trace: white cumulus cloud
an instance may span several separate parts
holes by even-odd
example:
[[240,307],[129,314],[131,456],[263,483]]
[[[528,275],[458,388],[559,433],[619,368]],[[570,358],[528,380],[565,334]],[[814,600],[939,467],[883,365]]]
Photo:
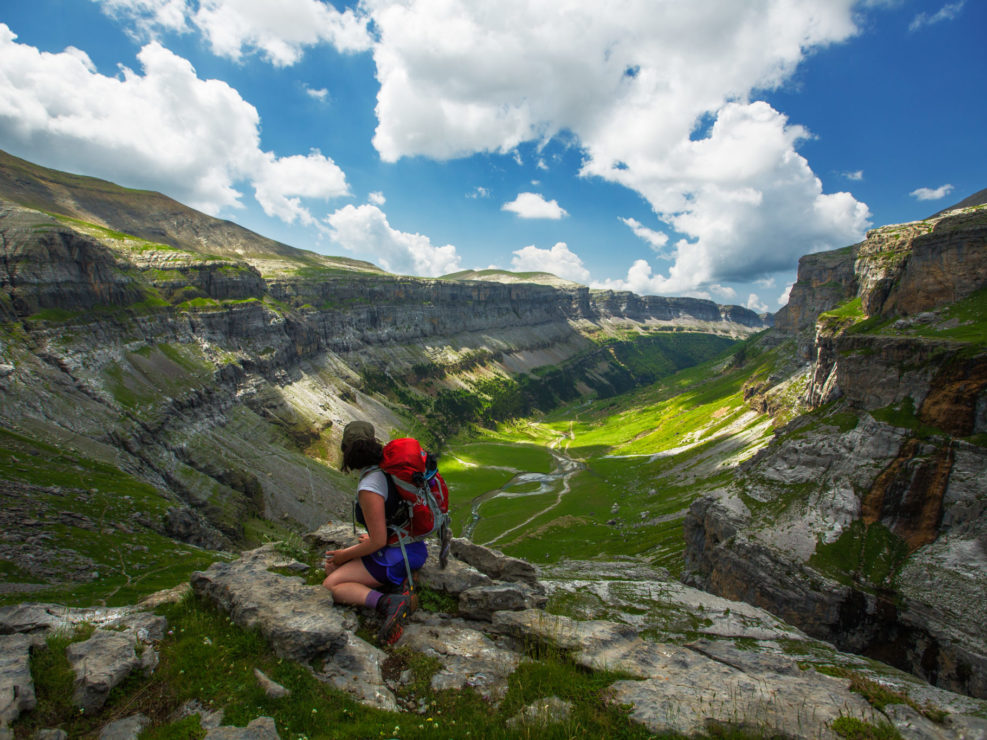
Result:
[[660,253],[662,249],[668,242],[669,238],[667,234],[646,227],[634,218],[621,218],[620,220],[631,229],[634,234],[649,244],[653,250]]
[[943,198],[950,194],[953,190],[954,186],[950,184],[946,184],[936,188],[929,188],[925,187],[919,188],[909,194],[916,199],[922,201],[938,200]]
[[590,274],[579,256],[571,251],[565,242],[558,242],[550,249],[541,249],[532,245],[513,251],[512,265],[513,269],[520,272],[547,272],[575,282],[585,283],[589,281]]
[[352,9],[340,12],[332,4],[317,0],[205,0],[96,0],[110,16],[131,22],[139,33],[152,37],[161,31],[174,30],[182,31],[195,27],[203,34],[215,54],[239,61],[244,54],[257,53],[275,66],[290,66],[299,61],[307,47],[327,42],[342,52],[367,51],[372,41],[367,30],[367,18]]
[[956,2],[946,4],[936,12],[932,14],[921,12],[915,16],[909,26],[909,31],[914,32],[926,26],[933,25],[945,21],[955,19],[963,9],[966,0],[959,0]]
[[315,220],[301,202],[301,198],[328,199],[349,194],[344,173],[332,160],[315,151],[306,156],[295,155],[277,159],[268,153],[254,181],[255,197],[267,215],[275,216],[289,224],[298,219],[305,225],[313,225]]
[[515,200],[503,205],[502,210],[514,212],[521,218],[530,219],[541,219],[558,220],[569,214],[554,200],[548,201],[540,194],[529,192],[523,192],[518,194]]
[[763,302],[757,294],[751,293],[745,305],[747,308],[757,313],[767,313],[769,309],[767,305]]
[[312,98],[320,102],[327,102],[329,99],[329,91],[325,88],[312,88],[304,84],[303,88],[306,94]]
[[100,3],[104,12],[111,17],[132,22],[134,26],[134,35],[138,37],[150,37],[161,31],[185,32],[189,30],[188,19],[189,9],[187,0],[94,0]]
[[347,193],[344,174],[330,159],[318,154],[280,158],[260,148],[258,111],[224,81],[199,79],[191,63],[152,41],[137,54],[143,73],[123,67],[116,78],[99,74],[88,58],[76,48],[52,54],[18,42],[6,24],[0,26],[0,145],[34,161],[97,176],[131,186],[159,190],[210,214],[242,206],[238,182],[249,182],[264,210],[287,221],[311,221],[299,198],[329,198]]
[[859,241],[869,224],[869,210],[847,193],[827,194],[796,146],[811,134],[765,103],[750,100],[757,90],[776,88],[787,80],[807,53],[856,34],[854,0],[821,3],[804,0],[701,0],[656,5],[652,0],[621,0],[617,5],[579,0],[507,0],[507,6],[452,0],[363,0],[378,35],[373,51],[380,85],[374,143],[384,161],[419,155],[445,159],[481,152],[517,153],[517,144],[560,136],[584,149],[583,174],[617,182],[643,195],[661,220],[688,237],[675,246],[675,263],[667,275],[647,275],[641,265],[631,265],[626,284],[666,293],[694,293],[715,282],[746,279],[793,267],[801,254]]
[[376,205],[366,204],[359,206],[348,205],[329,215],[326,220],[330,227],[330,235],[334,241],[360,259],[373,262],[393,273],[429,276],[437,276],[461,270],[461,261],[453,245],[434,246],[428,237],[417,233],[402,232],[391,227],[385,214]]

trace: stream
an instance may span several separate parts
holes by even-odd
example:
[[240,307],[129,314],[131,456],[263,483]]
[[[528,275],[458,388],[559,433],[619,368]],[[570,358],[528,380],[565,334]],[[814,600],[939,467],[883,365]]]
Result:
[[[570,457],[557,449],[561,438],[552,443],[549,449],[554,461],[554,469],[548,473],[519,472],[502,487],[484,492],[471,500],[471,519],[464,529],[464,537],[471,540],[474,531],[481,518],[480,507],[485,503],[495,498],[520,498],[545,494],[558,487],[555,501],[519,524],[501,533],[494,538],[482,544],[489,546],[529,524],[532,520],[559,505],[563,497],[570,489],[570,478],[585,467],[584,463]],[[523,491],[512,490],[532,483],[539,483],[537,489],[530,491]]]

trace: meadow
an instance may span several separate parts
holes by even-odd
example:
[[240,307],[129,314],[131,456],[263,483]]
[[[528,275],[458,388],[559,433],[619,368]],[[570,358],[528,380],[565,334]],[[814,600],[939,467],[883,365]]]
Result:
[[450,442],[440,464],[451,490],[451,511],[454,533],[541,565],[569,558],[611,560],[616,556],[632,557],[680,573],[683,547],[682,524],[690,503],[698,496],[729,481],[731,467],[767,442],[773,432],[769,418],[751,412],[743,403],[743,385],[752,372],[722,358],[679,372],[657,384],[621,396],[567,405],[543,417],[504,423],[493,429],[473,428]]

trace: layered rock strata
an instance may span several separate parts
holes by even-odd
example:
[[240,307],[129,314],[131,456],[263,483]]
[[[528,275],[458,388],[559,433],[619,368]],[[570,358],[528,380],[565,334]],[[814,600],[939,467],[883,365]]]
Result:
[[874,230],[865,242],[837,252],[803,258],[789,306],[777,315],[775,334],[796,338],[809,380],[801,402],[815,414],[797,419],[777,432],[775,442],[742,467],[734,482],[694,503],[685,522],[688,582],[766,609],[815,636],[888,661],[948,688],[987,697],[987,636],[980,613],[987,600],[987,455],[981,435],[987,432],[987,356],[977,295],[987,287],[987,209],[979,207],[942,214],[926,221]]

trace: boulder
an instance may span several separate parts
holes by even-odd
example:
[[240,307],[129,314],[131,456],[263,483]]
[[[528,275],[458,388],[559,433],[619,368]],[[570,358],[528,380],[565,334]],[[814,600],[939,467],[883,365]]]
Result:
[[139,713],[122,719],[111,722],[102,728],[98,736],[98,740],[138,740],[142,730],[150,724],[150,719],[143,714]]
[[76,677],[74,685],[73,701],[81,710],[90,711],[102,707],[112,689],[120,683],[136,668],[141,665],[141,659],[135,654],[136,638],[133,633],[97,629],[88,640],[69,644],[66,650],[66,655]]
[[425,564],[419,572],[419,578],[421,584],[436,591],[441,591],[455,596],[470,588],[493,584],[492,579],[472,566],[454,557],[449,558],[445,569],[440,568],[436,552],[437,548],[430,548],[429,556]]
[[454,557],[465,562],[495,580],[512,581],[520,581],[539,588],[539,573],[537,567],[526,561],[505,555],[499,551],[476,544],[466,539],[460,538],[453,538],[451,545],[451,552]]
[[269,717],[258,717],[249,723],[246,727],[222,726],[208,730],[205,736],[205,740],[280,740],[275,721]]
[[481,632],[462,620],[425,617],[405,626],[403,635],[398,644],[437,658],[442,663],[442,669],[433,676],[431,685],[434,690],[473,688],[488,701],[497,703],[506,695],[508,678],[524,658],[519,653],[499,645]]
[[260,548],[231,563],[221,562],[213,563],[207,570],[193,573],[191,579],[194,592],[212,601],[229,613],[234,622],[245,629],[257,629],[270,641],[277,655],[304,663],[329,656],[347,644],[349,635],[357,626],[351,610],[337,608],[327,590],[320,586],[306,585],[301,578],[285,576],[270,572],[267,568],[292,562],[268,549]]
[[271,679],[259,669],[255,667],[254,673],[259,685],[268,698],[276,699],[283,698],[291,694],[289,689]]
[[30,669],[30,649],[33,642],[29,636],[20,634],[0,636],[0,726],[6,726],[15,720],[23,712],[33,709],[36,705],[36,700],[33,681]]
[[340,648],[324,663],[321,673],[317,674],[318,678],[349,694],[362,704],[389,711],[398,711],[394,695],[386,686],[381,669],[387,654],[354,635],[349,635],[346,644]]
[[463,617],[476,620],[489,621],[493,613],[500,610],[511,610],[518,611],[526,609],[545,607],[548,598],[543,594],[536,592],[529,586],[524,583],[495,583],[497,584],[475,586],[461,592],[459,596],[459,614]]
[[528,705],[506,723],[509,728],[537,727],[566,722],[570,717],[572,710],[572,703],[562,700],[555,696],[551,696],[536,701]]
[[0,634],[25,633],[36,633],[45,634],[51,629],[64,625],[66,608],[53,604],[31,603],[21,603],[7,606],[0,607]]

